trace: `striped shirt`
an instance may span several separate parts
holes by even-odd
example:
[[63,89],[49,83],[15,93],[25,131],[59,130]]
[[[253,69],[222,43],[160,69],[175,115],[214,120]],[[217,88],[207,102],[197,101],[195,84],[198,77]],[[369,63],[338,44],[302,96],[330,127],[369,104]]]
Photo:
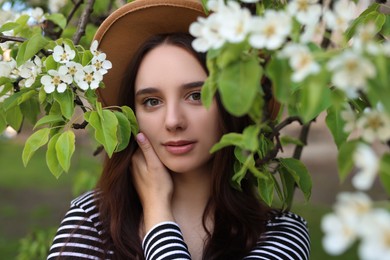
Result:
[[[67,258],[72,259],[101,259],[104,254],[103,246],[104,242],[101,238],[104,232],[102,224],[99,220],[99,213],[96,206],[94,192],[90,191],[72,201],[71,207],[63,219],[55,237],[47,259],[51,260],[61,256],[61,259]],[[302,217],[290,212],[285,212],[276,216],[267,223],[266,227],[266,231],[251,252],[244,258],[245,260],[262,259],[309,259],[310,249],[310,240],[306,222]],[[142,243],[145,259],[152,260],[191,259],[187,246],[184,241],[180,228],[175,222],[162,222],[153,227],[146,235]],[[108,251],[105,256],[108,260],[113,256],[114,252]]]

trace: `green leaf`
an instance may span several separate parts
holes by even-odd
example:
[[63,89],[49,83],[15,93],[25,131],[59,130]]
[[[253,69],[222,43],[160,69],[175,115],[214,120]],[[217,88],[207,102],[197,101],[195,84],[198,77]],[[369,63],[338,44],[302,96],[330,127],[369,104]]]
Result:
[[115,151],[118,152],[123,150],[128,146],[131,134],[131,126],[130,122],[127,117],[123,113],[116,111],[114,111],[115,116],[117,117],[118,123],[118,129],[117,133],[118,145]]
[[15,106],[10,109],[6,111],[6,120],[9,125],[17,131],[20,129],[23,122],[23,115],[20,109],[20,107],[16,106]]
[[258,193],[263,201],[269,206],[271,206],[273,201],[274,195],[275,186],[274,179],[269,175],[271,174],[267,172],[266,175],[269,178],[257,178],[257,189]]
[[139,128],[137,120],[135,115],[133,111],[130,107],[126,106],[122,106],[121,108],[123,113],[125,114],[127,118],[130,123],[131,127],[131,131],[134,136],[136,136],[138,134],[139,130]]
[[228,112],[236,116],[242,116],[250,110],[258,88],[260,87],[260,80],[262,73],[261,67],[259,66],[257,57],[251,57],[250,59],[237,62],[230,65],[220,72],[220,75],[218,81],[222,102]]
[[75,150],[75,136],[73,131],[69,130],[65,132],[64,132],[59,136],[57,141],[55,145],[55,149],[57,154],[57,158],[59,163],[64,171],[68,173],[69,167],[70,169],[71,158]]
[[114,113],[108,110],[101,110],[102,118],[97,111],[93,111],[85,118],[88,123],[95,129],[95,138],[99,143],[103,145],[109,157],[111,157],[118,143],[117,137],[116,133],[117,133],[118,122],[117,118]]
[[35,123],[37,120],[38,116],[40,113],[40,108],[38,100],[34,98],[32,98],[20,104],[20,108],[23,115],[26,119],[28,119],[31,124],[35,124]]
[[299,112],[305,124],[316,117],[323,111],[327,109],[331,104],[331,91],[326,84],[327,80],[326,74],[322,73],[308,78],[303,82],[302,81],[301,98],[302,100],[300,110]]
[[221,50],[219,54],[216,58],[216,64],[218,68],[222,70],[233,63],[239,61],[241,56],[242,55],[243,55],[244,50],[248,49],[249,46],[247,42],[244,41],[238,44],[226,43]]
[[299,146],[305,146],[305,145],[300,139],[289,136],[282,136],[280,139],[282,146],[284,146],[290,144],[291,144]]
[[67,89],[65,92],[61,93],[59,93],[56,91],[53,93],[54,97],[55,100],[59,103],[61,110],[62,115],[66,118],[69,119],[71,119],[74,113],[74,94],[71,89]]
[[278,169],[283,189],[283,203],[285,207],[290,208],[292,205],[293,200],[295,191],[295,180],[285,167],[279,167],[279,169]]
[[346,142],[341,145],[339,149],[338,158],[338,166],[339,176],[342,183],[345,179],[351,172],[353,168],[354,164],[353,156],[357,146],[358,142],[359,141],[349,141],[351,142]]
[[40,126],[48,124],[50,127],[53,124],[65,121],[61,115],[47,115],[38,120],[34,126],[34,129]]
[[288,63],[289,62],[285,59],[282,60],[274,58],[276,59],[271,59],[266,69],[267,74],[273,83],[273,88],[276,99],[282,103],[289,103],[290,98],[292,94],[291,77],[291,70]]
[[281,166],[285,168],[290,175],[291,175],[298,186],[302,191],[306,200],[307,201],[308,201],[311,195],[312,183],[311,177],[305,165],[299,160],[292,158],[280,158],[280,162]]
[[336,108],[333,106],[327,110],[326,122],[327,126],[331,132],[334,140],[338,148],[340,148],[341,144],[345,142],[347,140],[348,134],[343,130],[344,128],[344,121],[341,117],[340,112],[341,114],[341,109]]
[[247,156],[246,159],[241,168],[235,169],[235,172],[233,176],[232,175],[232,180],[234,184],[234,186],[239,187],[241,187],[241,181],[245,176],[249,167],[252,166],[254,166],[254,163],[253,154],[251,154]]
[[46,71],[52,70],[56,70],[57,68],[57,61],[56,63],[52,55],[51,55],[49,56],[48,56],[44,63],[46,68]]
[[3,24],[0,28],[0,33],[7,31],[13,30],[14,29],[18,27],[19,25],[18,23],[14,22],[10,22]]
[[50,133],[50,129],[48,128],[44,128],[37,131],[30,136],[26,141],[22,154],[22,158],[24,166],[26,167],[29,161],[33,155],[36,151],[37,150],[48,142],[49,135]]
[[211,105],[215,94],[217,89],[217,85],[215,79],[215,77],[211,77],[209,76],[202,87],[201,92],[201,97],[202,103],[206,108],[210,108]]
[[359,17],[355,19],[347,30],[345,34],[347,40],[350,40],[353,36],[355,33],[357,26],[363,23],[367,18],[367,16],[369,16],[373,14],[377,14],[378,13],[377,11],[379,7],[379,4],[375,3],[370,6],[363,12],[359,15]]
[[2,105],[0,102],[0,133],[1,133],[6,129],[7,125],[5,112],[2,107]]
[[250,125],[244,129],[242,137],[242,147],[252,152],[254,152],[258,149],[259,145],[258,139],[258,135],[260,131],[260,127],[256,125]]
[[67,20],[65,16],[63,14],[59,13],[53,13],[55,14],[51,14],[45,15],[45,17],[46,19],[51,21],[58,25],[61,29],[63,29],[65,28],[67,24]]
[[59,161],[58,161],[56,149],[55,149],[57,141],[61,134],[62,133],[57,133],[50,139],[46,153],[46,162],[49,169],[54,176],[58,179],[63,172],[63,168],[61,166]]
[[82,59],[82,63],[80,63],[84,66],[88,65],[91,61],[93,57],[93,55],[90,50],[86,50],[83,54]]
[[[48,44],[49,41],[43,37],[40,33],[35,33],[30,39],[26,41],[22,44],[20,48],[16,59],[18,67],[24,63],[30,59],[35,55]],[[26,46],[23,46],[23,50],[21,53],[22,47],[22,45]]]
[[389,153],[385,153],[382,157],[380,161],[379,174],[381,182],[388,195],[390,195],[390,155]]
[[213,153],[225,147],[233,145],[236,146],[241,146],[242,144],[243,139],[242,134],[234,133],[229,133],[224,135],[223,135],[220,141],[213,146],[210,151],[210,153]]

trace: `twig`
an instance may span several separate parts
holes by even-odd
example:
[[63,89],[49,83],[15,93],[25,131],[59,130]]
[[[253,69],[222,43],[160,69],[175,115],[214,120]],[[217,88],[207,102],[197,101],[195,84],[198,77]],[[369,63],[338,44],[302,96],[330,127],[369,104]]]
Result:
[[74,6],[67,18],[67,25],[70,22],[73,17],[73,16],[78,9],[84,1],[82,0],[80,0],[76,2],[75,1],[71,1],[74,3]]
[[23,42],[27,40],[27,39],[22,37],[18,37],[10,36],[0,35],[0,43],[3,43],[9,41],[19,42]]
[[93,156],[96,156],[101,153],[104,149],[104,148],[102,145],[100,146],[93,152]]
[[85,128],[88,124],[88,122],[87,121],[83,121],[81,124],[77,123],[73,123],[72,126],[72,128],[77,129],[85,129]]
[[303,126],[300,134],[299,139],[304,145],[298,145],[296,146],[293,154],[293,158],[298,159],[298,161],[301,157],[304,146],[308,145],[307,144],[307,141],[310,128],[311,124],[314,121],[311,121],[309,122]]
[[83,35],[85,35],[85,29],[87,25],[89,18],[90,14],[93,12],[93,7],[95,0],[88,0],[87,3],[87,4],[81,16],[76,33],[73,39],[73,42],[75,45],[79,44],[80,40]]
[[279,131],[288,125],[296,121],[300,124],[302,125],[303,123],[300,117],[298,116],[292,116],[287,118],[279,124],[275,126],[275,127],[273,132],[275,133],[279,133]]

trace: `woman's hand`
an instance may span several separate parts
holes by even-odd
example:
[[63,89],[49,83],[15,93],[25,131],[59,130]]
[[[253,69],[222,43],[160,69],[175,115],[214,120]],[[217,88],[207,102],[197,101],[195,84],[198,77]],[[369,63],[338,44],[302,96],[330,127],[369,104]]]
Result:
[[131,164],[134,183],[142,204],[143,208],[144,217],[145,233],[149,231],[154,225],[164,221],[174,221],[171,208],[171,201],[173,190],[173,182],[169,172],[159,159],[149,141],[143,133],[139,133],[136,137],[139,147],[132,157],[132,164]]

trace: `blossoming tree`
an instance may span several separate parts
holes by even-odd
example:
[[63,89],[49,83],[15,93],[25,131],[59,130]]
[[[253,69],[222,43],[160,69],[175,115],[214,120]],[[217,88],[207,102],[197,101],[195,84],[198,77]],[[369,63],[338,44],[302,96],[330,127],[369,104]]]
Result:
[[[236,162],[232,183],[239,190],[242,178],[250,174],[257,180],[259,194],[265,203],[272,205],[275,193],[287,208],[291,205],[295,187],[299,188],[308,200],[311,192],[311,177],[300,157],[311,123],[322,113],[326,114],[326,124],[338,149],[338,168],[341,181],[350,175],[355,166],[358,170],[351,179],[356,193],[340,193],[334,211],[323,218],[322,227],[325,234],[323,245],[329,254],[341,254],[356,240],[360,240],[359,255],[362,259],[390,259],[390,213],[385,206],[377,207],[365,192],[371,188],[374,180],[378,175],[385,191],[390,195],[390,87],[390,20],[382,0],[370,5],[362,12],[355,7],[362,1],[340,0],[334,1],[302,0],[281,1],[273,0],[203,0],[204,7],[211,13],[207,18],[200,18],[188,29],[195,38],[193,46],[197,51],[206,52],[209,76],[202,90],[202,103],[208,107],[217,90],[228,112],[236,116],[249,115],[254,122],[241,133],[228,133],[212,148],[211,153],[227,146],[235,146]],[[127,146],[130,136],[138,131],[135,116],[129,107],[102,107],[94,90],[103,86],[103,77],[112,66],[105,54],[99,51],[98,42],[91,42],[92,35],[102,17],[108,15],[106,5],[113,10],[120,1],[84,1],[67,2],[50,0],[47,12],[37,8],[15,15],[2,11],[0,23],[1,58],[0,63],[0,133],[8,127],[19,130],[27,118],[34,126],[34,131],[27,140],[22,155],[25,166],[39,148],[46,146],[46,164],[56,178],[69,169],[75,148],[75,129],[91,128],[95,139],[109,156]],[[284,135],[280,131],[296,120],[302,125],[300,139]],[[281,108],[275,119],[269,115],[268,97],[271,93]],[[281,157],[280,153],[285,145],[296,145],[294,153],[290,158]],[[372,148],[374,144],[385,147],[381,153]],[[81,16],[76,25],[73,18],[77,12]],[[74,112],[81,107],[82,116]],[[100,15],[93,16],[92,8]]]

